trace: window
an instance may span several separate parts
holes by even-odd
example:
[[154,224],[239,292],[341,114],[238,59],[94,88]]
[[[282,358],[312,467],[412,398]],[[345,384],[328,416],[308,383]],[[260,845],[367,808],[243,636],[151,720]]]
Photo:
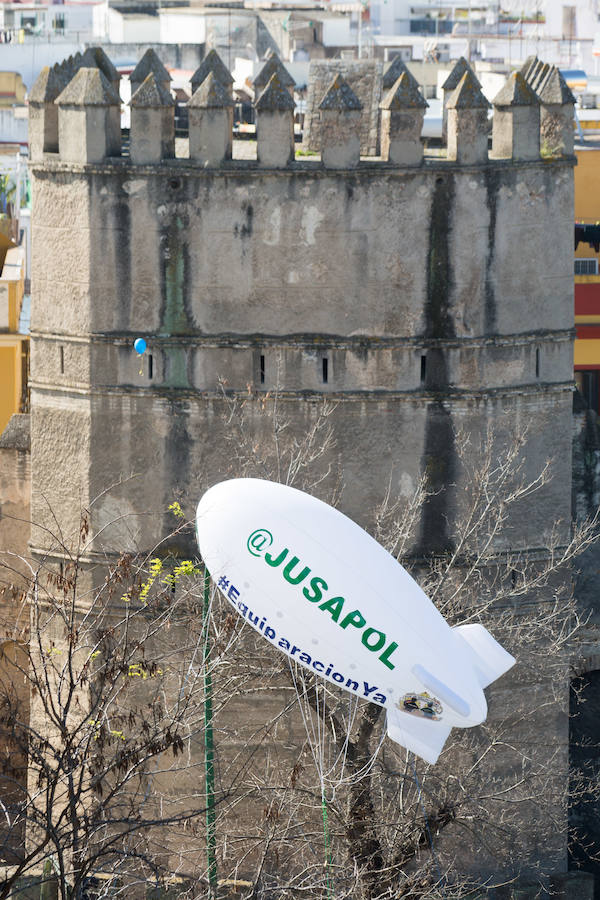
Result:
[[599,412],[599,370],[581,370],[575,372],[575,380],[578,390],[583,397],[588,408],[593,410]]
[[575,259],[575,275],[598,275],[598,260],[594,258],[581,258],[579,259]]

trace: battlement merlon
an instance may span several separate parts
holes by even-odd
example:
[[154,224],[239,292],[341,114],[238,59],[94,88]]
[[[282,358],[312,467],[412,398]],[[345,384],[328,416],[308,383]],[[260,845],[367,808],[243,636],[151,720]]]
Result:
[[[66,164],[97,164],[121,156],[120,98],[116,89],[115,68],[100,48],[89,48],[84,55],[78,54],[51,68],[44,67],[30,93],[30,135],[31,157],[33,164],[55,157]],[[526,72],[512,73],[494,101],[491,159],[519,162],[573,154],[572,112],[574,99],[557,68],[533,59],[527,63]],[[233,166],[232,77],[216,53],[210,52],[193,77],[196,89],[189,103],[189,154],[180,150],[179,166],[188,155],[193,164],[207,167]],[[141,166],[175,160],[174,111],[169,74],[153,51],[147,51],[131,76],[132,86],[144,75],[131,97],[132,124],[129,145],[125,150],[124,163]],[[422,127],[426,103],[415,79],[403,63],[394,61],[382,78],[382,88],[393,74],[400,73],[380,104],[380,160],[389,166],[414,167],[423,165]],[[477,165],[488,164],[489,105],[467,61],[459,60],[445,83],[445,114],[449,120],[445,161],[449,164]],[[293,81],[278,58],[273,55],[255,81],[268,69],[273,73],[255,101],[257,124],[257,167],[281,169],[297,165],[293,127]],[[337,74],[320,102],[321,166],[326,169],[353,169],[364,164],[360,155],[360,137],[366,113],[350,84]],[[448,87],[460,76],[451,94]],[[249,159],[243,160],[244,168],[253,165]]]
[[59,147],[58,120],[58,108],[54,102],[69,82],[62,78],[55,68],[46,66],[41,71],[29,95],[29,146],[31,162],[36,162],[42,159],[45,152],[58,153]]
[[362,105],[348,84],[340,75],[336,75],[319,106],[322,124],[321,135],[322,144],[321,153],[323,164],[326,168],[352,168],[358,165],[360,158],[360,125]]
[[259,165],[277,168],[285,168],[294,158],[294,115],[295,103],[286,86],[280,77],[279,71],[275,71],[255,104],[257,119],[257,158]]
[[171,95],[154,71],[150,71],[133,95],[129,103],[131,110],[131,134],[130,159],[135,164],[152,164],[175,156],[174,101]]
[[540,132],[542,153],[551,156],[562,155],[571,156],[574,152],[574,139],[573,116],[576,100],[557,67],[552,65],[538,93],[541,103]]
[[382,157],[395,164],[412,166],[421,165],[423,158],[423,147],[421,135],[425,110],[428,106],[415,83],[406,72],[403,71],[381,104],[381,147]]
[[493,100],[494,112],[492,138],[492,157],[497,158],[511,158],[517,160],[532,160],[540,158],[540,99],[520,72],[513,72],[503,87]]
[[276,75],[281,88],[287,91],[293,99],[294,88],[296,83],[282,63],[276,53],[271,55],[255,78],[253,84],[257,99],[263,93],[273,76]]
[[110,59],[101,47],[88,47],[83,54],[81,58],[81,65],[87,67],[95,67],[100,69],[111,85],[118,96],[120,89],[120,74]]
[[468,165],[486,163],[488,156],[488,112],[490,105],[483,94],[478,81],[470,69],[466,68],[458,84],[447,100],[448,128],[447,158]]
[[208,74],[196,89],[188,103],[189,141],[189,158],[204,166],[215,167],[232,158],[233,122],[233,101],[230,88],[226,81],[220,78],[217,67],[208,69]]
[[139,62],[130,75],[131,91],[132,97],[150,74],[154,75],[156,81],[165,92],[170,90],[171,77],[166,69],[153,49],[149,48],[144,54]]
[[449,74],[442,86],[443,97],[442,112],[442,140],[445,144],[447,140],[448,103],[451,96],[458,86],[465,73],[469,72],[477,86],[481,90],[481,85],[472,69],[467,61],[464,57],[460,57]]
[[233,87],[234,79],[216,51],[212,48],[204,58],[201,64],[192,76],[190,83],[193,96],[211,72],[218,82],[219,81],[226,91],[229,97],[233,99]]
[[120,99],[109,82],[98,68],[80,68],[72,79],[54,102],[58,107],[59,155],[64,161],[91,163],[99,162],[107,157],[119,156],[121,152]]

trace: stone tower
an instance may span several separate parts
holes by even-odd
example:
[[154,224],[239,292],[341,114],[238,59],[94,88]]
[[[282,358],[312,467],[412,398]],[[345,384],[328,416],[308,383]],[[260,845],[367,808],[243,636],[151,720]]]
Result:
[[[521,75],[497,99],[493,157],[487,157],[487,109],[467,67],[449,102],[448,141],[456,158],[422,156],[414,130],[423,106],[402,72],[386,105],[386,159],[363,161],[358,156],[359,101],[340,79],[323,99],[322,157],[294,158],[290,141],[291,106],[283,87],[271,80],[258,111],[263,142],[259,159],[231,159],[229,100],[213,79],[190,103],[200,116],[193,128],[219,127],[213,146],[203,131],[192,155],[148,154],[133,144],[126,156],[114,142],[114,92],[100,71],[83,67],[58,98],[58,147],[44,123],[53,94],[40,87],[36,119],[39,141],[34,158],[31,467],[33,544],[36,553],[61,563],[61,551],[48,535],[59,525],[65,535],[77,532],[81,504],[90,510],[94,543],[88,559],[93,577],[102,578],[102,564],[125,551],[148,551],[170,528],[165,509],[178,498],[190,516],[205,487],[235,473],[227,448],[229,399],[244,398],[247,426],[260,444],[266,395],[276,393],[297,436],[311,429],[320,400],[329,398],[342,484],[340,507],[367,527],[391,482],[396,491],[411,491],[426,470],[434,492],[423,506],[415,554],[444,553],[451,549],[463,474],[457,447],[459,433],[475,438],[491,427],[499,439],[527,425],[526,476],[533,477],[550,455],[554,477],[535,497],[512,533],[513,547],[534,548],[557,518],[569,521],[573,306],[572,297],[573,158],[540,158],[538,104]],[[156,147],[171,146],[173,108],[152,82],[152,139]],[[558,829],[555,842],[534,851],[549,870],[564,870],[564,830]],[[60,124],[69,116],[81,121],[81,140],[69,142]],[[568,778],[565,739],[556,755],[558,778]],[[131,346],[138,336],[148,342],[142,366]],[[557,729],[547,739],[561,741]]]

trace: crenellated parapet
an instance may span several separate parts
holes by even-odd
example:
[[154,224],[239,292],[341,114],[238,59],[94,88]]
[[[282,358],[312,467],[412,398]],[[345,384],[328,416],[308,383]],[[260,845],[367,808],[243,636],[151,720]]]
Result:
[[[189,137],[175,141],[175,104],[171,90],[171,76],[154,51],[149,48],[131,74],[131,126],[129,140],[122,141],[120,121],[119,73],[101,48],[90,48],[50,68],[45,66],[30,93],[30,153],[34,164],[53,157],[72,164],[96,164],[122,156],[122,164],[153,165],[180,158],[205,168],[239,166],[233,148],[233,78],[216,51],[211,50],[191,79],[192,95],[188,103]],[[518,72],[513,72],[493,101],[493,118],[477,77],[465,59],[458,60],[443,85],[445,149],[424,154],[423,122],[427,105],[417,81],[402,60],[396,59],[380,76],[381,88],[377,142],[381,154],[374,159],[387,166],[415,168],[430,164],[485,165],[492,161],[533,162],[541,158],[573,156],[573,97],[558,69],[532,56]],[[330,80],[319,102],[319,140],[311,159],[301,159],[296,152],[294,129],[294,81],[277,55],[270,56],[254,80],[257,139],[255,148],[245,143],[242,167],[282,169],[299,165],[331,169],[354,169],[367,163],[361,151],[366,116],[372,119],[372,111],[365,109],[357,93],[339,72]]]

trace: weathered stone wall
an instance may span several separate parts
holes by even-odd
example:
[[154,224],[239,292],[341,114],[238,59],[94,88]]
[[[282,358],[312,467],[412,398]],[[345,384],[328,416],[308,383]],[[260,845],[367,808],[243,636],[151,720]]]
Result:
[[[160,506],[178,489],[195,498],[221,472],[211,463],[220,443],[219,380],[225,378],[229,392],[280,390],[299,430],[307,427],[307,394],[341,400],[336,416],[342,458],[349,461],[342,503],[367,522],[366,498],[375,506],[393,469],[416,482],[423,465],[455,417],[468,432],[479,433],[485,421],[508,427],[501,403],[513,408],[510,425],[529,422],[541,452],[531,455],[532,472],[546,450],[564,471],[549,487],[537,513],[522,523],[519,540],[536,542],[545,518],[555,506],[568,508],[568,430],[556,429],[558,410],[570,411],[572,288],[568,240],[561,238],[549,248],[544,223],[552,219],[558,232],[570,235],[571,221],[565,214],[571,187],[571,169],[546,163],[463,172],[451,166],[416,172],[363,171],[341,179],[307,163],[284,175],[240,169],[214,175],[179,167],[175,178],[167,170],[138,173],[126,167],[102,167],[89,175],[75,169],[36,173],[36,240],[39,246],[57,246],[63,226],[53,214],[58,200],[73,210],[74,227],[59,259],[38,255],[34,276],[36,297],[32,327],[39,335],[32,355],[34,476],[35,490],[53,497],[52,482],[72,468],[56,498],[64,508],[67,495],[92,497],[118,477],[142,473],[133,495],[155,498]],[[130,347],[140,333],[148,340],[154,368],[151,381]],[[61,410],[45,413],[64,394],[70,398]],[[148,523],[142,547],[153,540],[154,523]],[[322,357],[328,358],[328,382],[323,384]],[[263,355],[264,383],[259,381],[259,355]],[[525,241],[531,249],[524,259],[519,251]],[[76,484],[83,465],[85,490]],[[34,519],[44,511],[34,499]],[[88,442],[94,449],[88,472]],[[97,387],[89,396],[86,380]]]
[[376,156],[379,151],[379,107],[382,97],[381,83],[384,64],[376,60],[362,61],[340,60],[312,60],[310,65],[303,142],[305,147],[310,150],[321,150],[321,119],[318,106],[327,92],[336,74],[340,74],[350,86],[359,99],[362,105],[360,136],[361,155]]
[[30,531],[30,493],[31,489],[29,415],[14,414],[0,437],[0,590],[6,589],[5,601],[12,595],[16,598],[25,585],[29,571],[27,566]]

